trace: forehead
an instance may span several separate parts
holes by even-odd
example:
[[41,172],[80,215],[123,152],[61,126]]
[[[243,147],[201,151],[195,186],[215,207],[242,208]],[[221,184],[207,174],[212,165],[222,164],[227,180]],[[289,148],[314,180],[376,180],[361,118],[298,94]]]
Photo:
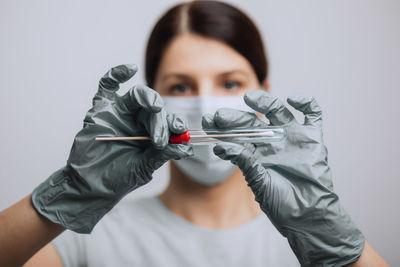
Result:
[[159,74],[176,72],[174,73],[200,73],[216,73],[229,71],[233,69],[238,69],[249,72],[254,72],[248,60],[228,45],[216,40],[189,33],[185,33],[178,36],[169,44],[164,53],[158,70]]

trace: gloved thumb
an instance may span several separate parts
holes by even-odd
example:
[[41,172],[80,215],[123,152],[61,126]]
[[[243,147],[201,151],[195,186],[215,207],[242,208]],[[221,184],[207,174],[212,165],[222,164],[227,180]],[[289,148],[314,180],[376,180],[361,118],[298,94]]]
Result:
[[259,203],[263,203],[265,196],[264,192],[271,192],[271,175],[269,175],[268,170],[258,163],[256,158],[254,154],[255,147],[251,144],[241,145],[233,143],[222,142],[217,144],[214,148],[214,153],[222,159],[229,160],[240,168],[249,186],[252,190],[254,194],[256,199]]
[[216,145],[213,150],[216,155],[222,159],[229,160],[240,168],[247,181],[249,185],[257,182],[257,180],[261,178],[262,174],[265,173],[265,168],[261,166],[261,164],[257,163],[257,159],[254,155],[255,146],[251,144],[242,145],[238,144],[225,142],[221,142]]
[[194,155],[192,146],[177,144],[169,144],[161,150],[160,149],[152,148],[145,151],[142,160],[143,167],[142,169],[147,172],[151,175],[155,170],[159,168],[165,163],[169,160],[174,159],[176,160],[189,157]]

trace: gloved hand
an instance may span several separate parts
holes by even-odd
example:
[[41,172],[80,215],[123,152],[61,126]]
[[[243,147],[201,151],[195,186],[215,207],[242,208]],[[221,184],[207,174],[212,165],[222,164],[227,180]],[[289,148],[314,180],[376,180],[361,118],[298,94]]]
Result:
[[[128,193],[151,180],[153,172],[170,159],[183,158],[194,154],[189,146],[168,144],[170,131],[174,133],[181,133],[187,130],[183,121],[178,117],[173,115],[167,116],[162,99],[157,92],[143,85],[137,85],[123,96],[119,96],[116,92],[119,88],[119,84],[127,81],[136,73],[137,67],[133,65],[122,65],[111,69],[100,81],[98,91],[93,100],[93,106],[86,114],[83,128],[76,136],[66,166],[53,174],[43,183],[38,186],[32,193],[32,201],[37,211],[52,222],[59,224],[68,229],[81,233],[90,233],[97,222]],[[149,135],[152,141],[95,141],[96,136],[141,136]]]
[[[293,115],[280,100],[261,90],[255,90],[246,92],[244,100],[251,108],[266,115],[272,125],[284,127],[286,131],[286,137],[282,140],[268,143],[243,145],[225,142],[217,144],[214,148],[214,153],[223,159],[229,160],[241,169],[261,208],[282,235],[287,238],[293,250],[302,266],[340,266],[353,262],[361,255],[364,245],[365,239],[341,205],[338,196],[333,192],[332,175],[327,159],[327,150],[323,143],[322,132],[322,113],[321,109],[313,97],[299,96],[288,98],[288,103],[296,109],[304,113],[305,117],[304,125],[297,122]],[[203,116],[203,128],[231,129],[237,127],[264,127],[269,125],[258,118],[256,114],[229,109],[220,109],[215,114]]]

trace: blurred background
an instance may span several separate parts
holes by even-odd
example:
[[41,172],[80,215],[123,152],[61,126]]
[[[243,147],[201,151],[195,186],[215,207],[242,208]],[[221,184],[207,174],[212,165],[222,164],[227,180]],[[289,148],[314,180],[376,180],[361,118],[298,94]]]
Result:
[[[397,197],[400,186],[399,140],[400,56],[400,0],[365,0],[241,1],[228,1],[240,7],[254,19],[263,34],[270,62],[270,80],[272,92],[282,98],[297,92],[307,92],[314,95],[324,110],[324,137],[329,150],[329,159],[334,175],[334,186],[345,207],[366,236],[370,244],[393,266],[400,265],[398,248],[400,217]],[[97,89],[98,80],[110,67],[125,63],[135,63],[142,67],[134,79],[125,85],[122,93],[134,84],[144,82],[143,71],[144,51],[149,32],[158,17],[176,1],[87,1],[1,0],[0,8],[0,211],[31,192],[35,186],[65,164],[76,132],[81,128],[85,112],[91,107],[91,100]],[[166,186],[169,166],[165,165],[158,171],[151,183],[130,194],[129,199],[159,193]]]

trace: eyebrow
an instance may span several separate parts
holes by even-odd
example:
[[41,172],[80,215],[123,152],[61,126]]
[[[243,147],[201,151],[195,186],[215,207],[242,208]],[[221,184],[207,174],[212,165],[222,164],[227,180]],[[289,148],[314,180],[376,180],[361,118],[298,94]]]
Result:
[[247,77],[249,76],[249,73],[243,70],[239,69],[236,69],[228,71],[218,74],[218,76],[229,76],[227,75],[238,73],[243,75]]
[[164,75],[161,80],[162,81],[164,81],[169,78],[176,78],[184,80],[191,80],[190,76],[188,75],[177,73],[169,73],[171,74]]
[[[162,81],[164,81],[169,78],[176,78],[184,80],[191,80],[193,79],[189,75],[178,73],[171,73],[164,75],[161,80]],[[218,77],[229,76],[227,75],[238,73],[243,75],[247,77],[249,76],[248,72],[238,69],[233,69],[235,70],[231,70],[220,73],[217,75]]]

